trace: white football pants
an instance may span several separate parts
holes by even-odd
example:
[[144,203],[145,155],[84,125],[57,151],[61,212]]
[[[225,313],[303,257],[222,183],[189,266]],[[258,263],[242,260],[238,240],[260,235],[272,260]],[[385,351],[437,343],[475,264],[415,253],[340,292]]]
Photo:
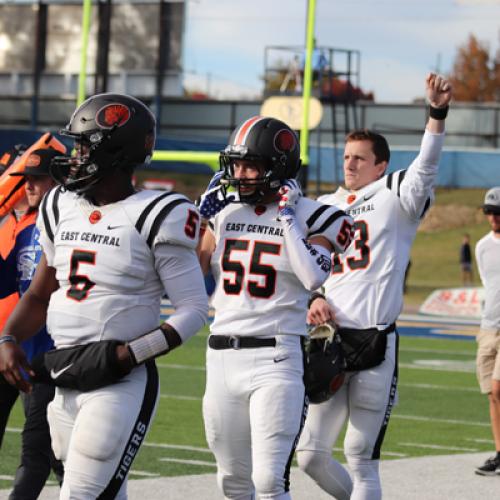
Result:
[[218,484],[227,499],[248,500],[255,498],[255,493],[262,499],[289,500],[289,475],[292,458],[307,410],[303,380],[303,358],[300,337],[291,335],[278,335],[276,347],[216,350],[207,348],[207,373],[206,390],[203,401],[203,412],[207,441],[216,458],[218,470]]
[[48,418],[54,453],[56,457],[64,462],[65,471],[60,496],[60,500],[119,499],[123,500],[127,498],[126,483],[128,472],[153,418],[159,393],[158,374],[154,363],[150,362],[136,368],[119,382],[100,389],[83,393],[75,390],[57,388],[55,398],[48,406]]
[[[358,372],[348,372],[344,384],[332,398],[320,404],[311,404],[303,431],[297,449],[297,456],[299,467],[312,477],[324,490],[340,500],[375,500],[382,497],[378,468],[381,447],[392,409],[397,399],[397,333],[388,333],[385,359],[378,367]],[[344,452],[352,474],[352,480],[346,469],[331,457],[332,449],[347,418],[349,419],[344,443]]]

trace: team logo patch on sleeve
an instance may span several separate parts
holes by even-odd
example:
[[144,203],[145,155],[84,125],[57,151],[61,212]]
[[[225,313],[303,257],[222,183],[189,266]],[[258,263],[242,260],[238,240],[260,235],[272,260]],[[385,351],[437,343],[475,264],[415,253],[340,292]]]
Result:
[[100,127],[105,128],[111,128],[115,126],[120,127],[127,123],[131,116],[131,110],[126,106],[122,104],[117,103],[115,104],[109,104],[101,108],[97,113],[96,118],[96,122]]

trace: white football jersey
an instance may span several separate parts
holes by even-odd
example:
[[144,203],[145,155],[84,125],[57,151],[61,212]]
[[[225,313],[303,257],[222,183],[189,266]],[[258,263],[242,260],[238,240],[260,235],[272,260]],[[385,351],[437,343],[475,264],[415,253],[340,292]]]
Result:
[[65,192],[58,187],[49,192],[43,200],[37,222],[41,232],[40,240],[49,265],[55,268],[60,287],[51,297],[48,309],[47,327],[57,347],[110,339],[129,341],[159,325],[160,298],[164,293],[164,287],[155,268],[154,245],[165,243],[184,246],[193,253],[199,238],[199,214],[194,206],[184,195],[147,190],[140,191],[121,201],[103,206],[96,206],[83,197],[70,192]]
[[[246,204],[234,203],[229,205],[213,218],[211,226],[215,237],[216,247],[211,259],[211,267],[216,283],[212,304],[215,309],[215,319],[211,326],[211,333],[216,334],[248,336],[273,336],[277,334],[291,334],[304,335],[306,330],[306,313],[309,294],[292,269],[284,240],[282,223],[277,220],[278,203],[254,206]],[[350,231],[351,219],[335,207],[324,205],[316,201],[301,197],[298,202],[296,212],[297,220],[307,237],[318,235],[326,237],[339,252],[345,251],[346,242],[346,224]]]
[[408,264],[411,246],[419,224],[433,199],[433,187],[437,173],[439,157],[445,134],[433,134],[426,131],[423,138],[420,153],[407,170],[402,170],[389,174],[357,191],[351,193],[342,188],[331,194],[320,197],[319,201],[339,207],[354,219],[354,240],[344,255],[332,255],[332,271],[324,286],[327,298],[334,310],[337,324],[346,328],[364,329],[375,327],[385,327],[395,322],[403,307],[403,278]]
[[486,329],[500,329],[500,238],[495,237],[494,233],[491,231],[478,242],[475,251],[478,268],[481,280],[485,289],[485,300],[482,313],[481,328]]

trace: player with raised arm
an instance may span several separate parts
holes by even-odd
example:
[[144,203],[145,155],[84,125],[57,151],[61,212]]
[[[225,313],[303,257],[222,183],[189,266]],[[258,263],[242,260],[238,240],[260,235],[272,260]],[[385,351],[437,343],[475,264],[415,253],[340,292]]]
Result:
[[303,340],[306,335],[306,314],[309,292],[322,284],[330,272],[330,255],[333,250],[341,254],[350,243],[352,219],[341,210],[303,197],[295,177],[300,165],[299,144],[295,133],[284,123],[275,119],[256,116],[245,121],[234,131],[226,148],[221,154],[221,172],[216,174],[201,199],[200,213],[209,222],[202,241],[200,257],[204,271],[211,270],[216,282],[212,303],[216,311],[208,340],[206,389],[203,401],[203,411],[207,441],[216,458],[218,483],[226,498],[248,500],[255,498],[289,499],[289,473],[291,461],[307,408],[303,379]]
[[[431,107],[419,154],[407,169],[386,174],[390,153],[387,142],[383,136],[367,130],[354,131],[347,136],[344,155],[345,188],[339,188],[335,193],[320,197],[320,201],[340,207],[354,219],[354,241],[344,255],[334,255],[331,274],[325,284],[325,295],[313,294],[307,322],[314,324],[336,322],[347,364],[347,371],[344,383],[331,399],[311,406],[297,450],[298,463],[326,492],[339,499],[376,500],[382,497],[378,467],[382,443],[396,397],[398,374],[398,338],[395,323],[403,307],[403,281],[412,243],[419,225],[431,202],[444,138],[444,124],[452,94],[450,84],[442,77],[430,73],[426,79],[426,95]],[[332,449],[347,418],[348,424],[344,444],[344,451],[351,473],[331,457]]]
[[[155,119],[149,109],[134,97],[118,94],[99,94],[88,99],[76,110],[62,133],[75,139],[76,156],[72,158],[54,158],[51,174],[63,185],[49,192],[43,200],[37,224],[41,230],[40,240],[44,253],[31,286],[14,311],[0,337],[0,370],[8,381],[25,391],[30,390],[30,382],[23,377],[23,369],[34,378],[50,378],[57,386],[55,398],[47,407],[54,454],[65,462],[65,473],[60,499],[126,498],[126,479],[133,460],[151,423],[159,393],[158,373],[153,358],[175,348],[195,333],[207,320],[207,301],[203,279],[196,253],[199,231],[199,214],[194,205],[181,194],[135,189],[132,182],[133,171],[139,166],[149,163],[155,143]],[[56,348],[30,367],[19,344],[38,330],[45,321]],[[166,323],[159,326],[160,300],[166,292],[176,310]]]

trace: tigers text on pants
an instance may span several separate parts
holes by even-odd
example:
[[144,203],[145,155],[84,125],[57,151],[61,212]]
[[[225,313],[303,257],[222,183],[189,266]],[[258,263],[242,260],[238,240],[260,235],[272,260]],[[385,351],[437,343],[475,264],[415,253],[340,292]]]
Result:
[[75,390],[57,388],[55,397],[48,407],[48,417],[55,456],[64,462],[65,474],[60,496],[60,500],[116,499],[123,500],[127,498],[126,483],[128,472],[153,418],[159,393],[158,375],[155,363],[149,362],[136,368],[119,382],[97,390],[83,393]]

